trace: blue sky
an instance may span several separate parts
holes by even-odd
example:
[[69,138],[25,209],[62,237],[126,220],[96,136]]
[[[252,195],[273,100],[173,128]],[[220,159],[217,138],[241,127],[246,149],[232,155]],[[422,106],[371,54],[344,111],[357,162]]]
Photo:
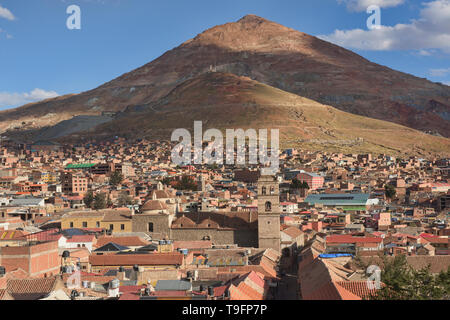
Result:
[[[419,1],[411,0],[233,0],[222,1],[214,0],[167,0],[161,1],[147,0],[0,0],[0,110],[57,95],[82,92],[96,87],[122,74],[147,63],[206,29],[219,24],[235,21],[247,14],[255,14],[303,32],[320,37],[350,49],[372,61],[405,72],[434,81],[450,84],[450,0]],[[66,8],[73,3],[81,8],[81,30],[69,30],[66,25],[68,16]],[[368,30],[366,22],[369,16],[365,9],[373,3],[381,8],[381,27],[377,30]]]

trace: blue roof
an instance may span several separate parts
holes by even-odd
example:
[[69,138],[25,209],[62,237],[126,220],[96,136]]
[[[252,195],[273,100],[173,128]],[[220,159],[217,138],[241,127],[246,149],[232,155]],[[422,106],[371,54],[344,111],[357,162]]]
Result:
[[353,257],[353,255],[351,254],[321,254],[320,253],[319,258],[330,258],[347,257]]
[[330,205],[366,205],[369,198],[369,194],[355,193],[349,194],[348,192],[343,194],[312,194],[308,195],[305,201],[311,205],[317,204]]

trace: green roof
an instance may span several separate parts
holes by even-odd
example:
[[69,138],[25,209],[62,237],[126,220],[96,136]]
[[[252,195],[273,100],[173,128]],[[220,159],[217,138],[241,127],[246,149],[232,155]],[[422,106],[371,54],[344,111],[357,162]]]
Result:
[[81,169],[90,168],[96,165],[94,164],[88,163],[86,164],[70,164],[66,166],[66,169]]
[[365,206],[369,198],[369,194],[311,194],[306,197],[305,201],[311,205],[317,204],[321,204],[327,206]]

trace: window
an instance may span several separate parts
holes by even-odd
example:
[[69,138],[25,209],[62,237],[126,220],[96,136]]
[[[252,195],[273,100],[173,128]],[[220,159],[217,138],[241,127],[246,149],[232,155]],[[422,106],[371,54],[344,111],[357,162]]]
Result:
[[264,195],[266,195],[266,188],[264,185],[261,190],[261,194]]
[[70,228],[73,228],[74,226],[73,222],[70,222]]
[[154,225],[151,221],[149,224],[148,222],[148,232],[154,232]]
[[100,228],[100,223],[98,220],[96,223],[96,227],[99,228]]
[[125,225],[123,224],[121,224],[121,230],[125,230]]
[[270,212],[272,208],[271,206],[271,202],[267,201],[265,204],[265,210],[266,212]]
[[275,189],[272,185],[272,187],[270,187],[270,193],[272,196],[275,192]]
[[87,222],[83,222],[83,224],[82,222],[83,228],[87,228],[88,226]]
[[114,230],[114,225],[112,224],[110,224],[109,228],[110,230]]

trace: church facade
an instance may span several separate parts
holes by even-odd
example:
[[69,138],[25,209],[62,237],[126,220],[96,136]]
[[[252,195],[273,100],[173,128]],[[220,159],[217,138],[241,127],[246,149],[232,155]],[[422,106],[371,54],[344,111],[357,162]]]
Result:
[[280,222],[279,189],[278,183],[273,176],[261,176],[258,182],[258,211],[218,212],[185,212],[177,213],[164,210],[145,210],[155,208],[154,200],[150,200],[148,204],[144,204],[140,214],[135,214],[132,218],[132,226],[133,232],[144,232],[148,234],[154,239],[168,239],[176,241],[186,241],[209,240],[214,244],[219,245],[236,244],[241,247],[248,247],[271,248],[280,252]]

